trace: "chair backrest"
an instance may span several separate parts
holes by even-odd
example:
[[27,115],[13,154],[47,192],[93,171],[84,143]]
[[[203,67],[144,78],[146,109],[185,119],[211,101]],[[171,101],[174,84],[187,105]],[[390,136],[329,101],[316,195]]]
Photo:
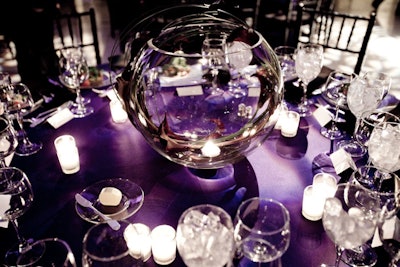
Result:
[[364,16],[341,13],[331,10],[314,9],[307,7],[302,3],[299,3],[297,10],[296,24],[293,39],[301,43],[316,43],[321,44],[324,48],[328,48],[350,53],[355,54],[357,58],[354,68],[354,73],[359,74],[365,57],[368,44],[376,18],[376,10],[370,12],[369,16]]
[[95,14],[95,10],[91,7],[88,11],[82,12],[77,12],[66,14],[61,14],[54,19],[54,41],[55,49],[58,55],[61,56],[62,50],[74,47],[81,47],[90,64],[89,58],[95,58],[95,64],[100,65],[101,63],[101,59],[97,29]]

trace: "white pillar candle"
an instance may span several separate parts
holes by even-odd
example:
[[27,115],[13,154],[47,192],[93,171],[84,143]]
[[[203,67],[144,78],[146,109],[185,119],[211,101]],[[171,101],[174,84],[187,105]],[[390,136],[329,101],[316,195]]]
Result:
[[58,158],[62,171],[66,174],[72,174],[77,172],[80,170],[80,166],[79,153],[75,141],[74,137],[70,135],[63,135],[56,138],[54,142]]
[[124,123],[128,118],[127,114],[119,100],[111,100],[109,104],[112,117],[113,121],[116,123]]
[[156,263],[160,265],[167,265],[171,263],[175,260],[176,256],[176,232],[174,228],[168,225],[159,225],[153,229],[151,233],[152,243],[152,250],[153,258]]
[[297,112],[293,111],[286,111],[286,117],[284,113],[279,119],[280,121],[281,132],[282,136],[288,137],[292,137],[296,136],[299,125],[300,120],[300,116]]
[[125,229],[124,233],[124,237],[126,242],[129,249],[129,252],[131,256],[138,259],[142,258],[144,262],[150,258],[151,254],[151,242],[150,229],[147,225],[140,223],[135,223],[130,225]]
[[313,186],[309,185],[304,189],[302,205],[302,214],[305,218],[309,220],[316,221],[322,218],[324,203],[325,205],[325,198],[321,198],[319,194],[314,194]]

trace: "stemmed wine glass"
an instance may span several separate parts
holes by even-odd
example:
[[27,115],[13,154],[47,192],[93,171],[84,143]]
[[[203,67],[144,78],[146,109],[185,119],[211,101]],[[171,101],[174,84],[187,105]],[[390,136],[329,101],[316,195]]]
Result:
[[[357,261],[360,266],[363,260],[371,260],[363,246],[367,241],[371,239],[375,231],[379,218],[380,207],[379,202],[375,195],[370,193],[370,191],[360,185],[352,183],[342,183],[337,186],[335,197],[327,198],[325,202],[322,220],[323,226],[328,236],[336,244],[337,253],[334,267],[338,267],[344,253],[353,257],[351,260]],[[362,266],[372,266],[365,261]],[[372,258],[372,261],[377,260]]]
[[[282,72],[283,79],[284,83],[294,80],[297,76],[295,66],[295,60],[294,56],[296,48],[295,47],[287,46],[279,46],[274,49],[274,50],[279,60]],[[285,100],[283,98],[282,103],[286,106],[288,106]]]
[[323,89],[322,95],[323,94],[330,100],[334,103],[334,115],[328,127],[322,127],[320,131],[322,135],[329,139],[333,139],[336,140],[341,138],[344,136],[344,132],[339,129],[337,125],[339,119],[340,107],[347,105],[346,97],[348,88],[352,79],[356,77],[356,74],[347,74],[340,71],[332,71],[329,75]]
[[14,128],[18,139],[18,144],[15,151],[15,154],[21,156],[28,156],[33,154],[39,151],[43,147],[42,143],[38,141],[33,142],[29,139],[27,133],[24,129],[23,120],[23,116],[28,113],[33,106],[34,102],[29,88],[25,84],[21,83],[16,83],[2,88],[2,95],[1,100],[5,108],[5,115],[9,121],[17,121],[17,130],[14,124]]
[[16,148],[18,144],[14,131],[14,130],[11,126],[9,121],[7,119],[0,117],[0,168],[7,167],[6,158],[14,153]]
[[295,57],[295,66],[296,72],[298,76],[302,83],[303,89],[303,95],[301,101],[295,109],[299,114],[303,117],[311,115],[311,112],[309,100],[307,98],[307,88],[309,83],[317,77],[321,71],[323,64],[324,53],[322,45],[308,43],[310,44],[300,44],[296,50]]
[[360,122],[364,116],[375,111],[390,89],[391,79],[386,73],[372,72],[367,72],[365,75],[356,77],[350,84],[347,95],[347,102],[350,110],[356,118],[356,123],[352,138],[353,139],[341,141],[337,144],[339,148],[343,149],[353,157],[361,157],[367,152],[366,148],[360,143],[357,140],[356,135]]
[[234,235],[236,243],[236,258],[244,257],[260,264],[273,261],[280,258],[288,249],[290,241],[290,216],[288,211],[283,204],[273,199],[255,197],[244,201],[239,207],[234,220]]
[[43,246],[32,246],[32,241],[24,238],[18,229],[17,219],[25,213],[29,209],[33,202],[34,197],[30,181],[23,171],[14,167],[4,167],[0,169],[0,196],[2,204],[6,203],[6,208],[2,208],[0,211],[0,222],[10,222],[13,226],[16,232],[18,239],[18,246],[10,249],[6,254],[5,259],[5,263],[10,266],[15,266],[20,255],[29,249],[31,252],[31,257],[40,257],[43,252]]
[[223,94],[224,92],[219,83],[219,78],[221,77],[223,70],[228,71],[227,59],[225,57],[227,50],[226,38],[223,36],[208,36],[204,39],[201,50],[204,61],[203,68],[204,68],[203,73],[204,71],[203,77],[207,79],[211,83],[209,87],[206,92],[213,96],[218,96]]
[[88,116],[94,112],[94,108],[87,105],[91,100],[84,98],[81,94],[81,89],[80,87],[83,82],[88,79],[89,75],[89,68],[86,60],[83,55],[81,48],[73,48],[66,51],[64,56],[60,59],[61,71],[61,80],[64,85],[71,89],[75,90],[77,96],[76,97],[74,105],[71,109],[71,113],[72,112],[76,118],[82,118]]
[[369,160],[380,172],[385,173],[391,173],[396,171],[400,169],[400,150],[398,149],[400,144],[400,122],[398,121],[395,122],[391,121],[385,121],[376,125],[372,131],[368,144],[368,148]]

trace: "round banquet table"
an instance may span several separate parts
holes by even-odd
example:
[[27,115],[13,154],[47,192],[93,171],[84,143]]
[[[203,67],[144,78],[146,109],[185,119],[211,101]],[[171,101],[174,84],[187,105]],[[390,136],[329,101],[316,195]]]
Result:
[[[97,181],[110,178],[128,178],[142,187],[145,196],[143,205],[137,213],[127,219],[131,222],[139,222],[147,224],[151,229],[160,224],[169,224],[176,228],[178,218],[184,210],[191,206],[202,203],[210,203],[223,207],[233,217],[241,200],[254,196],[268,197],[279,200],[289,209],[291,218],[291,239],[289,248],[282,258],[266,266],[280,266],[315,267],[323,263],[334,263],[336,249],[325,233],[321,221],[309,221],[301,215],[302,196],[304,188],[312,183],[313,174],[318,171],[312,168],[312,159],[320,153],[328,151],[330,142],[319,133],[319,125],[313,117],[302,118],[297,135],[293,138],[283,138],[277,130],[258,148],[245,159],[233,165],[234,169],[234,182],[220,185],[218,181],[207,181],[188,175],[187,169],[164,158],[152,149],[129,121],[121,124],[114,123],[111,118],[108,98],[99,96],[90,90],[83,90],[83,96],[91,98],[91,104],[95,110],[94,114],[84,118],[74,119],[56,129],[47,123],[33,128],[27,127],[29,138],[43,142],[43,149],[36,154],[25,157],[14,156],[11,165],[22,169],[30,179],[34,190],[34,202],[32,207],[18,220],[24,236],[36,239],[47,237],[58,237],[68,242],[77,260],[78,266],[81,266],[82,241],[84,234],[93,224],[84,220],[76,213],[74,195]],[[62,174],[53,142],[55,138],[64,134],[70,134],[75,137],[80,156],[80,172],[70,175]],[[16,242],[15,232],[10,228],[0,228],[0,251],[3,256],[7,249]],[[177,259],[169,266],[185,266],[177,253]],[[237,266],[253,266],[243,260],[234,264]],[[144,266],[157,266],[151,257]]]

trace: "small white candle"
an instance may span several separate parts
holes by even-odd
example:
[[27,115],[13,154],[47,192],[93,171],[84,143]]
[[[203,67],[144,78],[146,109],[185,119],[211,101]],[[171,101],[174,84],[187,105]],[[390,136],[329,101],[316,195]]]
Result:
[[152,250],[153,258],[156,263],[160,265],[167,265],[171,263],[175,260],[176,256],[176,232],[174,228],[168,225],[159,225],[153,229],[151,233],[152,243]]
[[337,182],[336,178],[332,175],[327,173],[318,173],[314,175],[313,180],[313,186],[314,194],[319,194],[326,198],[334,196],[337,188]]
[[279,119],[280,121],[281,132],[282,136],[288,137],[292,137],[296,136],[299,125],[300,120],[300,116],[297,112],[293,111],[287,111],[285,117],[285,114],[282,114]]
[[201,150],[203,156],[210,157],[215,157],[219,155],[220,155],[221,151],[219,147],[216,145],[215,145],[213,141],[209,140],[210,141],[207,141]]
[[325,198],[320,197],[320,195],[316,194],[314,194],[313,186],[309,185],[304,189],[302,205],[302,214],[305,218],[309,220],[316,221],[322,218],[323,210],[325,202]]
[[113,121],[116,123],[124,123],[128,118],[127,114],[119,100],[111,100],[109,104],[112,117]]
[[72,174],[77,172],[80,170],[80,166],[79,153],[75,141],[74,137],[70,135],[63,135],[56,138],[54,142],[55,147],[57,152],[58,159],[62,170],[65,174]]
[[134,223],[136,224],[131,224],[125,229],[124,233],[124,237],[126,242],[129,249],[129,252],[131,256],[138,259],[142,258],[144,262],[150,258],[151,254],[151,242],[150,229],[147,225],[140,223]]

